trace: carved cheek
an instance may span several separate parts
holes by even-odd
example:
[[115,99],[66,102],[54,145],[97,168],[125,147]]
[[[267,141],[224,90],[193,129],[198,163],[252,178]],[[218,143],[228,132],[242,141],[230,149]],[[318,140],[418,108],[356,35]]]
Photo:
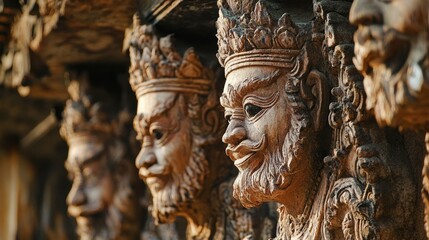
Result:
[[169,136],[169,141],[162,146],[157,147],[154,151],[157,159],[158,164],[162,165],[166,167],[167,171],[176,173],[177,174],[181,174],[184,170],[188,163],[191,156],[192,143],[191,138],[191,134],[186,127],[187,124],[181,124],[181,129],[177,132]]
[[258,141],[266,135],[270,133],[269,129],[270,131],[271,127],[274,131],[275,125],[270,121],[269,116],[265,115],[261,117],[258,121],[254,122],[252,122],[246,121],[245,129],[246,128],[248,133],[247,134],[249,139],[253,141]]
[[261,137],[262,134],[266,134],[268,138],[268,142],[272,143],[268,145],[274,145],[281,144],[283,141],[287,131],[289,130],[290,121],[289,117],[284,110],[286,107],[280,99],[273,107],[266,110],[264,114],[258,122],[254,123],[255,134],[259,135],[256,137]]
[[108,206],[111,202],[113,197],[113,186],[112,177],[110,173],[107,173],[102,176],[97,176],[98,180],[96,184],[95,185],[91,185],[84,183],[81,188],[82,192],[83,192],[87,200],[87,204],[91,206],[100,206],[100,203],[103,208],[104,208]]

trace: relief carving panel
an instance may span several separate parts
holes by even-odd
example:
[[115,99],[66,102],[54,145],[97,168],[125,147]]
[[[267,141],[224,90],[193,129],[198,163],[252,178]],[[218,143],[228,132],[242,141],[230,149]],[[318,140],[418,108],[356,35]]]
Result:
[[235,172],[225,154],[221,138],[225,126],[215,86],[217,78],[212,70],[203,65],[196,52],[191,47],[182,54],[177,50],[172,35],[158,37],[153,26],[140,24],[136,16],[130,39],[130,84],[138,100],[137,114],[134,120],[134,127],[141,142],[141,150],[136,159],[136,165],[139,170],[139,175],[149,187],[153,197],[152,214],[157,223],[171,222],[181,215],[188,221],[187,239],[241,239],[255,237],[259,239],[267,239],[271,237],[276,224],[271,222],[267,207],[256,210],[245,210],[237,200],[231,198],[232,178]]

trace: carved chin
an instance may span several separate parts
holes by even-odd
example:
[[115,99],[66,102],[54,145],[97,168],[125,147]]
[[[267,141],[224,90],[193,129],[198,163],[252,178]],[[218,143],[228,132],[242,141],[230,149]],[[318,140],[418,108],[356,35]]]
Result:
[[203,189],[205,179],[204,176],[206,176],[208,171],[208,163],[205,157],[203,148],[198,147],[193,147],[191,158],[182,175],[171,176],[168,180],[163,183],[163,187],[156,191],[152,188],[150,188],[153,198],[152,214],[156,222],[161,223],[173,222],[176,216],[184,212],[189,211],[189,208]]
[[370,76],[377,74],[377,76],[381,72],[388,72],[388,74],[395,74],[403,68],[410,50],[410,37],[400,33],[393,29],[384,27],[380,25],[372,25],[370,26],[360,26],[355,35],[355,57],[354,62],[357,68],[362,71],[365,75]]
[[245,208],[257,207],[264,202],[276,200],[277,193],[284,190],[290,185],[291,179],[288,175],[288,171],[284,164],[285,160],[280,151],[275,152],[277,153],[262,155],[267,157],[260,159],[252,158],[252,162],[258,162],[259,164],[250,165],[246,168],[241,170],[234,183],[234,197],[240,201]]
[[146,184],[148,185],[152,192],[156,192],[160,191],[164,188],[165,188],[166,183],[165,183],[164,179],[163,179],[159,177],[149,177],[145,179]]
[[[94,240],[101,239],[108,240],[119,239],[124,233],[128,236],[136,236],[139,230],[132,227],[139,226],[134,221],[136,221],[134,217],[126,214],[120,210],[119,206],[111,205],[109,208],[100,213],[92,215],[86,216],[80,216],[76,218],[78,227],[78,234],[81,240]],[[131,203],[129,202],[124,202],[121,204],[130,205]],[[130,221],[133,221],[132,225]],[[134,206],[131,205],[130,208]]]
[[106,215],[101,213],[92,215],[84,216],[80,216],[76,218],[77,223],[78,227],[78,233],[80,237],[80,239],[86,240],[93,239],[108,239],[108,228],[106,224]]

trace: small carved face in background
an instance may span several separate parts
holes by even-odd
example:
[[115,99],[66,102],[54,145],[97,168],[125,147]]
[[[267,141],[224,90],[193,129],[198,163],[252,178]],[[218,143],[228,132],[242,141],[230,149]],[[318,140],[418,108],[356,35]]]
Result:
[[427,58],[428,51],[427,40],[429,35],[428,14],[429,5],[427,0],[394,0],[390,1],[374,0],[355,0],[350,11],[350,21],[358,27],[355,36],[355,64],[365,77],[365,89],[368,96],[367,102],[368,108],[374,108],[374,112],[378,120],[385,119],[389,122],[390,114],[396,112],[395,105],[403,105],[406,97],[399,97],[394,95],[413,95],[413,92],[419,92],[425,82],[424,78],[425,73],[421,66]]
[[[304,105],[300,105],[288,98],[285,87],[287,83],[299,85],[299,81],[290,80],[284,72],[273,67],[250,67],[235,70],[228,75],[221,101],[222,105],[225,109],[225,115],[229,123],[228,127],[223,137],[223,141],[228,145],[226,151],[227,155],[232,159],[240,172],[234,184],[234,196],[239,199],[245,207],[254,207],[266,201],[275,201],[284,203],[284,196],[299,187],[299,179],[309,179],[314,174],[311,161],[303,151],[302,141],[306,141],[309,117]],[[312,152],[310,146],[306,151]]]
[[66,167],[73,182],[72,187],[67,197],[68,211],[71,216],[75,217],[79,226],[79,233],[82,239],[92,239],[96,236],[108,238],[99,231],[107,230],[103,227],[105,224],[107,211],[113,200],[114,188],[112,176],[106,154],[105,147],[102,142],[95,139],[87,138],[82,138],[70,142],[68,158],[66,162]]
[[174,92],[157,92],[143,95],[138,100],[138,105],[137,114],[134,121],[134,126],[142,145],[141,150],[136,159],[136,165],[139,170],[139,176],[146,182],[149,187],[153,197],[153,207],[152,211],[153,215],[158,222],[170,222],[174,220],[177,215],[180,215],[181,207],[191,202],[202,188],[207,169],[207,162],[201,149],[194,143],[191,120],[187,115],[187,105],[182,95]]
[[391,1],[371,0],[355,0],[350,13],[350,21],[358,27],[355,37],[357,65],[363,69],[365,73],[372,74],[372,71],[380,71],[382,66],[394,74],[405,64],[409,54],[418,54],[412,52],[411,45],[415,38],[427,29],[428,5],[427,0],[395,0]]

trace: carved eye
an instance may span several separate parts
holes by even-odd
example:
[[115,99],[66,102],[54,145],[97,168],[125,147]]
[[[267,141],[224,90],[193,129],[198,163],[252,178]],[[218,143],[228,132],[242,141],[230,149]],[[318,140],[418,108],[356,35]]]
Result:
[[97,183],[99,182],[99,179],[100,177],[94,174],[90,175],[84,176],[85,181],[89,186],[93,186],[98,184]]
[[163,139],[162,138],[164,135],[161,130],[157,129],[154,129],[152,133],[153,137],[157,140]]
[[246,104],[244,108],[245,108],[246,115],[250,118],[253,117],[261,111],[263,109],[260,107],[249,103],[247,104]]

